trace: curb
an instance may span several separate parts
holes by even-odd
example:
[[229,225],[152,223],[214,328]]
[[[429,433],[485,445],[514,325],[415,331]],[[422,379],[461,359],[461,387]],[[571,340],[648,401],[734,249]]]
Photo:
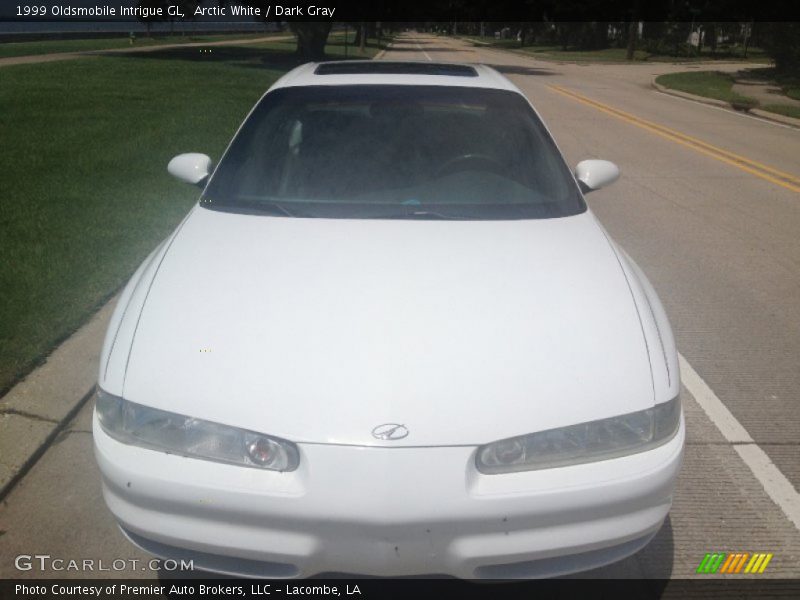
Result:
[[756,108],[749,111],[751,113],[766,120],[770,120],[800,129],[800,120],[792,117],[771,112]]
[[658,91],[662,93],[682,98],[704,104],[721,107],[728,109],[733,110],[729,103],[718,99],[704,97],[672,89],[657,83],[654,78],[652,81],[652,86]]
[[395,40],[391,40],[386,46],[386,47],[373,57],[372,58],[371,60],[381,60],[388,51],[392,48],[394,41]]
[[371,60],[381,60],[386,53],[391,47],[393,43],[394,42],[390,42],[387,46],[372,58]]
[[712,98],[708,98],[668,88],[656,82],[654,77],[651,83],[653,88],[659,92],[691,101],[703,104],[719,107],[738,114],[748,115],[754,118],[770,121],[780,124],[800,129],[800,119],[797,119],[756,108],[753,108],[748,111],[739,111],[735,109],[727,102]]

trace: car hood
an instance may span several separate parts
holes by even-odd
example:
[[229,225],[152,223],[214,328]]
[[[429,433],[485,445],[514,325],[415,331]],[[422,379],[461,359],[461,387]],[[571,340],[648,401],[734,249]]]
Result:
[[[590,212],[568,218],[503,221],[441,221],[310,219],[233,214],[196,207],[171,241],[152,283],[138,320],[125,371],[124,397],[134,402],[302,442],[386,446],[469,445],[644,409],[653,405],[653,386],[646,344],[629,285],[604,232]],[[410,434],[402,441],[378,440],[371,433],[376,426],[388,423],[404,424]]]

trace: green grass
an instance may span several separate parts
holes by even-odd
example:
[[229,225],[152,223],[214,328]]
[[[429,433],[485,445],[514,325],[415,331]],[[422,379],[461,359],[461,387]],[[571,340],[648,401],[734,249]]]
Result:
[[657,83],[666,87],[696,95],[721,100],[738,107],[752,107],[758,104],[755,100],[732,91],[733,79],[729,74],[712,71],[697,71],[695,72],[682,72],[662,75],[656,78]]
[[[375,39],[371,38],[367,41],[363,55],[358,47],[353,46],[355,35],[351,30],[348,34],[347,46],[343,33],[334,33],[329,36],[326,48],[326,60],[355,59],[371,59],[390,44],[393,38],[389,36],[384,36],[379,45]],[[267,50],[271,56],[270,60],[274,65],[276,61],[285,61],[284,66],[286,70],[301,63],[293,54],[296,44],[294,39],[254,43],[249,43],[237,49],[233,53]],[[224,47],[215,47],[211,49],[213,54],[227,51]],[[199,49],[188,49],[190,54],[196,53]],[[183,49],[176,49],[177,52]]]
[[[627,48],[609,48],[597,50],[580,50],[573,48],[564,50],[562,46],[552,45],[537,45],[520,47],[519,42],[514,39],[496,39],[492,37],[470,36],[461,36],[466,40],[478,45],[519,52],[531,55],[538,59],[553,61],[598,63],[627,63]],[[732,60],[750,62],[769,62],[763,51],[757,48],[753,48],[748,51],[748,57],[744,58],[733,51],[720,51],[713,56],[709,49],[704,49],[702,54],[676,56],[657,54],[641,49],[634,50],[634,61],[681,62],[691,62],[717,60]]]
[[[588,51],[569,50],[565,51],[559,48],[548,47],[540,48],[531,46],[522,48],[521,51],[528,53],[539,59],[557,61],[580,62],[627,62],[627,50],[624,48],[610,48],[598,50],[586,50]],[[642,50],[635,50],[634,55],[634,61],[643,61],[648,59],[650,54]]]
[[764,50],[756,47],[749,47],[746,58],[743,54],[743,50],[740,46],[724,48],[719,48],[716,53],[712,53],[710,49],[705,46],[699,55],[694,47],[690,51],[687,46],[683,45],[678,55],[667,53],[651,53],[647,60],[654,62],[711,62],[718,61],[733,62],[770,63],[771,60]]
[[[3,241],[0,276],[3,301],[0,305],[0,393],[26,372],[59,342],[77,328],[124,283],[141,261],[175,226],[198,197],[198,190],[174,180],[165,172],[168,160],[179,152],[200,151],[217,159],[244,116],[269,85],[298,62],[292,41],[248,46],[223,46],[204,54],[194,48],[154,51],[137,55],[100,56],[53,63],[0,67],[0,162],[3,166],[0,236]],[[340,39],[329,47],[332,58],[344,54]],[[370,46],[366,56],[374,55],[380,48]]]
[[798,119],[800,119],[800,107],[781,104],[770,104],[759,107],[766,111],[771,112]]
[[[141,34],[137,35],[135,42],[131,44],[127,36],[104,38],[32,41],[22,42],[10,42],[0,43],[0,58],[45,54],[50,53],[75,52],[103,50],[173,44],[209,42],[240,39],[262,38],[273,34],[257,33],[259,34],[233,33],[234,34],[185,36],[179,35],[155,35],[151,37]],[[280,33],[275,35],[288,35],[288,33]]]
[[[551,45],[547,46],[541,45],[520,47],[519,42],[514,39],[497,39],[490,37],[466,36],[462,39],[471,41],[477,45],[509,50],[526,54],[542,60],[576,62],[626,62],[626,48],[610,48],[599,50],[563,50],[561,46]],[[633,58],[638,61],[646,60],[650,54],[637,49]]]

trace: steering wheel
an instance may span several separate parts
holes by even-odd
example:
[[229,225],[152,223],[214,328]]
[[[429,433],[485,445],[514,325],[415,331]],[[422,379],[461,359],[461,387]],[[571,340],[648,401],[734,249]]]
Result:
[[451,173],[471,169],[493,172],[502,175],[507,172],[507,166],[502,163],[497,159],[485,154],[477,153],[466,153],[449,159],[439,166],[436,170],[436,176],[439,177]]

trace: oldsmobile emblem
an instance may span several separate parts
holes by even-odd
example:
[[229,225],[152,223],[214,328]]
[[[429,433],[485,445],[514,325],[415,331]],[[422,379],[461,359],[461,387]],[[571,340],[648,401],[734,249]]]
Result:
[[395,423],[387,423],[376,426],[372,431],[372,434],[376,439],[393,441],[403,439],[409,435],[409,430],[404,425]]

